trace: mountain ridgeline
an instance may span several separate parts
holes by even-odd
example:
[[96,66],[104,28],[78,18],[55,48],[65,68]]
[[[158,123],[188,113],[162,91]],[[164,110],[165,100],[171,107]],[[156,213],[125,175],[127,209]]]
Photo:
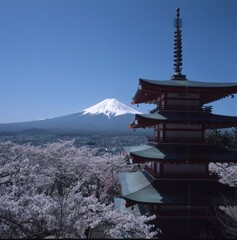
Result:
[[128,134],[134,131],[128,128],[128,124],[134,120],[134,114],[139,114],[141,113],[133,109],[113,98],[114,99],[106,99],[96,104],[77,113],[72,114],[48,119],[32,121],[25,122],[11,123],[0,124],[0,133],[3,134],[8,133],[19,132],[23,131],[25,133],[33,131],[39,133],[42,129],[42,133],[51,132],[49,133],[78,134],[91,134],[95,133],[106,134]]

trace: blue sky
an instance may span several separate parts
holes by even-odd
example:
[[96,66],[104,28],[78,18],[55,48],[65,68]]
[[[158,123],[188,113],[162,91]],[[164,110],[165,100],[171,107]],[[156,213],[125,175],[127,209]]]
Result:
[[[65,115],[77,112],[108,98],[115,98],[127,105],[145,113],[154,106],[142,105],[138,106],[129,104],[137,89],[139,77],[154,80],[169,80],[173,74],[173,37],[174,33],[173,22],[176,12],[176,7],[180,8],[183,25],[182,31],[183,41],[183,72],[189,80],[208,82],[237,82],[237,0],[85,0],[0,0],[0,123],[11,122],[28,121]],[[214,107],[214,113],[237,116],[237,94],[234,98],[227,98],[215,103],[211,103]]]

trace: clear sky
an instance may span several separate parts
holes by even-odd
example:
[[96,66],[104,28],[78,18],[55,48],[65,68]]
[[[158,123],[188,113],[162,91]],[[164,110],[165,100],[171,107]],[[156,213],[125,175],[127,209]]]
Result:
[[[183,39],[183,72],[189,80],[208,82],[237,82],[237,0],[232,0],[0,0],[0,123],[26,121],[55,117],[78,112],[107,98],[114,98],[131,107],[144,113],[154,107],[142,104],[138,107],[129,103],[137,90],[139,78],[158,80],[169,80],[173,74],[173,38],[174,32],[173,21],[175,17],[177,7],[179,6],[183,23],[182,33]],[[237,116],[237,94],[234,99],[229,97],[213,104],[214,113]]]

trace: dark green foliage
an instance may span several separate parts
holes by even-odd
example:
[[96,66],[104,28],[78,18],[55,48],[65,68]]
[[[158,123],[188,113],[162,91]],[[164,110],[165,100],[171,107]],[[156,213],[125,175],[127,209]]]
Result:
[[237,127],[236,127],[229,130],[224,130],[224,131],[217,129],[212,130],[208,130],[205,132],[205,136],[208,143],[212,143],[213,145],[218,146],[225,148],[237,149]]

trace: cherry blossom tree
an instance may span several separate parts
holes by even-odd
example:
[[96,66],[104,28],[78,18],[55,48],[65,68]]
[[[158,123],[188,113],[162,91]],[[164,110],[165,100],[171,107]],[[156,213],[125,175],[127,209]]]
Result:
[[213,173],[217,174],[219,177],[219,181],[224,184],[226,184],[232,187],[237,186],[237,164],[233,163],[210,163],[209,166],[210,171]]
[[[219,209],[215,208],[215,206],[214,205],[215,212],[215,216],[220,224],[220,229],[222,229],[223,236],[226,238],[236,238],[237,236],[237,212],[236,201],[230,203],[228,199],[225,199],[223,196],[224,205],[219,207]],[[209,165],[210,171],[218,175],[219,176],[219,180],[221,183],[229,185],[229,186],[237,188],[237,164],[231,163],[210,163]]]
[[11,142],[0,143],[0,162],[1,166],[0,173],[0,234],[1,238],[42,238],[52,235],[56,237],[84,238],[86,229],[94,227],[101,223],[105,223],[106,227],[105,231],[112,237],[122,237],[131,238],[135,237],[148,238],[152,238],[158,234],[157,230],[151,231],[153,226],[149,223],[154,217],[139,216],[126,212],[119,212],[113,209],[112,200],[114,195],[118,195],[120,190],[117,173],[120,170],[133,171],[132,166],[128,166],[121,156],[106,154],[102,154],[96,149],[91,149],[87,147],[76,148],[73,141],[60,141],[62,142],[53,143],[43,147],[38,147],[30,145],[18,145]]

